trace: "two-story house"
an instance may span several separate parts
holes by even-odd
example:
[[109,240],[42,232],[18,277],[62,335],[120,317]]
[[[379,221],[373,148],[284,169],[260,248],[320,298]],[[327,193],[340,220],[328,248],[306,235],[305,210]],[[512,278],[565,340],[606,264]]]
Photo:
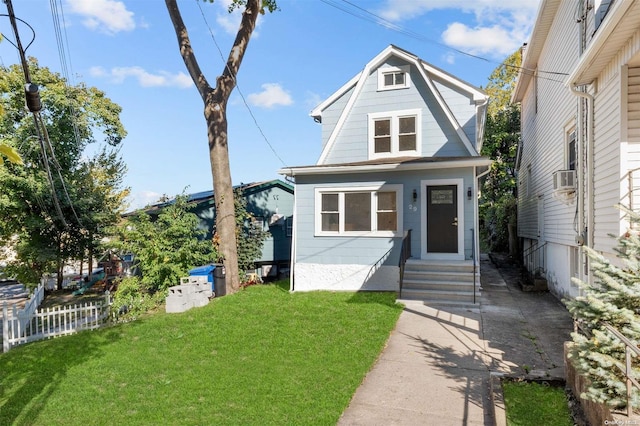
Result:
[[[474,298],[473,280],[478,278],[474,264],[478,251],[478,177],[490,166],[490,160],[479,155],[483,133],[488,97],[483,91],[427,63],[409,52],[391,45],[365,65],[364,69],[313,110],[311,115],[315,121],[322,124],[322,152],[316,165],[282,168],[279,173],[295,178],[295,194],[291,289],[297,291],[322,289],[337,290],[380,290],[399,291],[402,284],[402,297],[426,298],[449,297],[449,289],[437,287],[447,283],[465,289],[464,302],[472,302]],[[401,283],[401,269],[408,254],[410,258]]]
[[518,234],[524,242],[524,255],[526,264],[547,280],[552,291],[559,297],[574,297],[580,292],[572,277],[586,281],[591,279],[587,260],[581,248],[584,244],[600,252],[615,262],[617,241],[610,235],[619,236],[629,228],[629,217],[615,206],[619,204],[636,210],[639,204],[640,168],[640,0],[542,0],[530,42],[524,48],[522,69],[511,100],[522,105],[522,137],[519,149]]

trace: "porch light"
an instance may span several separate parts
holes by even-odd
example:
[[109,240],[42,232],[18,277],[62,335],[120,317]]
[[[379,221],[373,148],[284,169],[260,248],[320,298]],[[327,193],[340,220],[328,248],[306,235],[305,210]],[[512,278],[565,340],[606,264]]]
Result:
[[471,200],[472,198],[472,188],[470,187],[468,187],[467,192],[467,196],[468,200]]
[[412,196],[412,197],[414,204],[417,200],[417,190],[415,189],[413,189]]

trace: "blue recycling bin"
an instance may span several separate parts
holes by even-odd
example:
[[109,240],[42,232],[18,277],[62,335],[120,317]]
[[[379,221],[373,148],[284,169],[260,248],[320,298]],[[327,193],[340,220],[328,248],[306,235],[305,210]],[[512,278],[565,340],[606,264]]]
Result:
[[189,271],[190,276],[207,276],[207,282],[211,283],[211,288],[215,295],[216,291],[214,281],[213,271],[215,270],[216,266],[212,264],[208,264],[201,266],[197,267]]

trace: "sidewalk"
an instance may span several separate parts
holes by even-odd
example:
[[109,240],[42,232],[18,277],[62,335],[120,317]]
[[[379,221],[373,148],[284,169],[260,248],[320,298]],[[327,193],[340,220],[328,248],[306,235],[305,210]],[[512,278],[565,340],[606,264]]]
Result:
[[521,291],[517,283],[517,270],[508,264],[500,265],[500,272],[484,254],[481,259],[481,278],[482,290],[479,306],[463,307],[426,306],[423,302],[409,301],[403,302],[406,306],[380,357],[359,388],[339,421],[339,425],[489,425],[493,423],[489,392],[489,377],[492,372],[564,379],[563,362],[563,342],[569,340],[572,327],[571,317],[562,304],[549,293],[526,293]]

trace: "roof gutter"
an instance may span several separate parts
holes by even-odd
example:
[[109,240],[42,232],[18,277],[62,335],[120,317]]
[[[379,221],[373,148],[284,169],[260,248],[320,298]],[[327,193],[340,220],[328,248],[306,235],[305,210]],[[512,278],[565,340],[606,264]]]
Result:
[[609,39],[611,35],[616,29],[635,0],[618,0],[613,3],[607,15],[596,32],[594,37],[575,67],[573,72],[569,76],[567,80],[571,86],[578,86],[592,83],[592,81],[585,81],[586,76],[584,74],[589,71],[593,72],[592,64],[601,53],[603,48]]
[[399,171],[424,170],[428,170],[448,168],[460,168],[478,166],[490,166],[492,162],[489,158],[483,157],[470,158],[470,160],[456,160],[450,161],[428,162],[397,163],[356,165],[352,164],[319,166],[293,167],[283,168],[277,171],[280,174],[294,177],[300,175],[329,175],[345,173],[365,173],[376,172]]

